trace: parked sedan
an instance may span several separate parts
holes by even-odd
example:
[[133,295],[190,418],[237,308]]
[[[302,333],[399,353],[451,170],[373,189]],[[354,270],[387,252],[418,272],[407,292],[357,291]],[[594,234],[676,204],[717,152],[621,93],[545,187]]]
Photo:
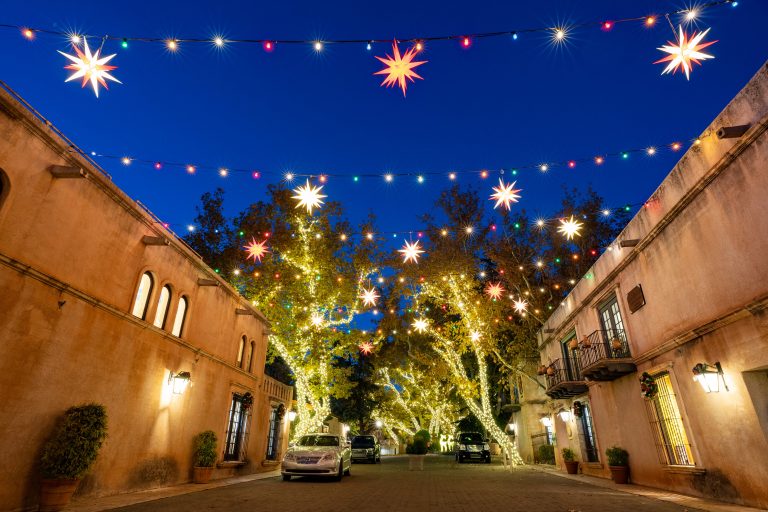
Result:
[[342,479],[343,475],[349,475],[351,467],[351,451],[345,440],[338,435],[318,433],[303,436],[292,446],[288,449],[282,461],[281,472],[283,480],[288,481],[293,476],[318,476],[331,477],[338,481]]
[[381,450],[380,445],[375,436],[369,435],[359,435],[353,437],[351,445],[352,451],[352,461],[366,461],[374,463],[381,463]]

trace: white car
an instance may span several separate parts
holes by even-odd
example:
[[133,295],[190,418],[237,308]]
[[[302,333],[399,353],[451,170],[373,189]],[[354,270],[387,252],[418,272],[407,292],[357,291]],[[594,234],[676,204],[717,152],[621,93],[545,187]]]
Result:
[[340,481],[344,475],[349,475],[351,467],[351,450],[345,440],[338,435],[318,433],[303,436],[287,450],[282,461],[281,470],[282,477],[284,481],[290,480],[292,476],[328,476]]

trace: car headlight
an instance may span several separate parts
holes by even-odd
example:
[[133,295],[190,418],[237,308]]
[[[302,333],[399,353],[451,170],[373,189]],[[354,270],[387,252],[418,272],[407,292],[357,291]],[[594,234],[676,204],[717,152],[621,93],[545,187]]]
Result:
[[465,451],[467,450],[467,446],[464,444],[460,444],[459,447],[460,450]]
[[323,455],[319,462],[325,462],[334,461],[338,458],[336,454],[331,452],[332,453],[327,453]]
[[371,448],[367,448],[369,449],[366,449],[366,453],[370,453],[369,454],[374,452],[375,451]]
[[296,459],[296,458],[295,454],[291,452],[287,452],[284,457],[284,460],[287,461],[295,461]]
[[490,448],[489,444],[485,443],[483,445],[483,449],[486,450],[490,450]]

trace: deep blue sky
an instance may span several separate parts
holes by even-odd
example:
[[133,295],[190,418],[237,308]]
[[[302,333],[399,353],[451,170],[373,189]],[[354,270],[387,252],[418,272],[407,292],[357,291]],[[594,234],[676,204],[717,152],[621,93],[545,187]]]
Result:
[[[283,172],[287,170],[355,174],[409,171],[416,172],[510,168],[523,163],[574,158],[697,136],[766,60],[764,26],[768,13],[768,1],[741,0],[737,8],[721,7],[707,11],[698,26],[711,27],[710,38],[720,41],[709,49],[717,58],[695,69],[688,83],[682,75],[659,76],[663,66],[651,64],[662,55],[655,49],[673,37],[669,26],[661,21],[650,31],[640,23],[621,25],[607,33],[595,28],[576,30],[565,47],[553,48],[545,34],[478,40],[466,51],[453,41],[431,43],[422,57],[430,62],[418,69],[425,79],[411,86],[406,100],[398,90],[380,88],[378,56],[391,48],[377,44],[370,53],[362,45],[328,47],[319,56],[308,46],[280,46],[270,55],[257,46],[232,46],[220,53],[208,45],[184,45],[178,54],[169,55],[161,45],[132,43],[127,51],[110,41],[104,51],[119,54],[113,61],[123,85],[113,84],[96,99],[90,90],[65,81],[65,59],[54,50],[67,50],[67,41],[44,35],[29,43],[13,30],[1,30],[2,78],[86,151]],[[0,22],[83,31],[96,34],[207,37],[218,31],[230,37],[302,38],[385,38],[488,31],[636,16],[686,7],[680,0],[635,2],[551,0],[527,1],[318,2],[152,1],[29,1],[4,3]],[[556,214],[561,185],[594,186],[612,205],[645,200],[680,156],[665,152],[652,159],[636,156],[625,162],[611,161],[600,167],[580,165],[576,169],[521,173],[517,184],[524,189],[519,207],[544,214]],[[163,219],[180,225],[191,221],[200,195],[220,185],[226,189],[229,214],[262,197],[267,180],[255,181],[245,176],[195,175],[101,161],[117,184]],[[418,229],[417,215],[428,210],[438,191],[449,184],[447,178],[430,178],[428,187],[405,179],[388,186],[381,180],[330,180],[324,191],[345,205],[353,222],[373,210],[384,230]],[[466,177],[486,194],[493,183]]]

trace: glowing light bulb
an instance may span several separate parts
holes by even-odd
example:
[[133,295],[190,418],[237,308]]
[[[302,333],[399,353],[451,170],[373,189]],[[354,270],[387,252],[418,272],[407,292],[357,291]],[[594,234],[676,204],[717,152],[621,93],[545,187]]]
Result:
[[681,144],[677,142],[676,142],[671,145],[671,149],[674,151],[678,151],[681,147]]
[[178,43],[176,40],[172,39],[166,42],[166,46],[168,50],[174,52],[178,50]]
[[80,43],[81,39],[81,37],[77,34],[72,34],[70,37],[70,41],[74,44],[76,45]]
[[609,216],[611,213],[612,212],[608,209],[605,209],[601,211],[604,216]]
[[320,175],[318,179],[321,183],[326,183],[327,181],[327,176],[323,175]]
[[157,162],[154,164],[154,168],[157,170],[163,169],[162,168],[162,164],[161,162]]
[[126,156],[121,158],[121,163],[126,166],[131,164],[132,160],[128,157]]
[[645,25],[648,27],[654,26],[656,22],[656,17],[654,16],[647,16],[645,20]]
[[654,147],[648,147],[646,150],[646,154],[650,156],[651,156],[655,155],[656,151],[656,148]]
[[385,174],[384,178],[387,183],[391,183],[394,179],[394,176],[391,174]]
[[604,31],[608,31],[612,29],[614,25],[615,24],[611,21],[604,21],[601,26]]
[[571,168],[575,168],[576,164],[576,162],[572,160],[568,162],[568,167]]
[[289,181],[289,182],[293,180],[294,178],[294,174],[290,173],[286,173],[284,177],[285,181]]
[[340,240],[342,241],[346,241],[347,239],[347,235],[343,233],[340,236]]
[[423,176],[419,175],[417,178],[417,182],[420,184],[424,183],[425,180]]
[[550,169],[549,168],[548,164],[541,164],[539,167],[540,171],[545,172],[546,172]]
[[272,52],[274,49],[275,44],[271,41],[264,41],[262,44],[264,51],[268,52]]
[[545,224],[545,223],[543,219],[539,219],[536,221],[536,225],[540,228],[543,228]]
[[446,236],[448,235],[448,231],[446,229],[442,229],[441,232],[441,236]]
[[696,19],[699,13],[697,9],[691,9],[686,13],[685,17],[687,21],[692,21]]
[[129,41],[125,38],[124,38],[121,43],[121,47],[124,49],[127,49],[129,45],[128,42]]
[[369,52],[372,48],[372,44],[370,42],[366,45],[366,48]]
[[322,51],[323,49],[323,43],[320,41],[316,41],[313,46],[315,51],[318,52]]
[[567,34],[565,29],[561,28],[557,28],[553,29],[553,39],[555,43],[560,43],[564,41],[566,37]]
[[448,176],[450,180],[455,180],[456,178],[456,173],[451,172],[450,174],[449,172],[449,176]]
[[194,165],[187,165],[186,168],[187,173],[192,174],[196,173],[196,169]]
[[488,177],[488,173],[489,174],[487,170],[482,170],[480,173],[480,177],[484,179]]
[[462,46],[465,48],[469,48],[471,45],[471,39],[468,37],[466,36],[462,38]]
[[22,28],[21,30],[22,36],[29,40],[33,40],[35,38],[35,34],[33,30],[28,28]]
[[424,47],[422,42],[418,41],[420,42],[416,42],[415,47],[416,51],[418,52],[422,51]]
[[222,177],[227,177],[228,175],[228,171],[226,168],[223,168],[219,169],[219,175]]
[[519,35],[515,32],[512,33],[512,38],[513,40],[517,40],[519,36],[517,36]]
[[540,268],[543,267],[544,263],[540,260],[536,262],[536,266]]
[[225,42],[225,41],[222,37],[218,36],[216,36],[215,38],[214,36],[213,42],[216,46],[220,48],[224,46]]
[[468,226],[465,228],[465,232],[468,234],[472,234],[473,232],[473,228],[472,226]]
[[604,158],[601,156],[597,156],[594,160],[596,165],[602,165],[604,162]]
[[262,176],[261,175],[259,171],[253,171],[252,174],[252,178],[254,179],[258,179]]
[[187,229],[190,232],[194,232],[195,230],[195,226],[193,225],[189,225],[188,224]]
[[373,240],[374,236],[373,233],[367,233],[366,235],[366,239],[369,240]]

